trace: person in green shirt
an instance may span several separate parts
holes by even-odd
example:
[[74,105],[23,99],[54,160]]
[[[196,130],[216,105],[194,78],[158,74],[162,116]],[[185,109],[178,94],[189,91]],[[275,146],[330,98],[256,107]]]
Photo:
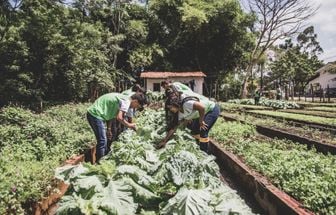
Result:
[[192,135],[199,140],[200,149],[206,152],[208,151],[208,144],[209,140],[208,135],[209,131],[212,127],[218,118],[220,113],[219,105],[205,97],[196,93],[192,94],[198,96],[190,96],[182,94],[181,97],[172,97],[169,99],[168,106],[169,110],[173,113],[178,113],[178,121],[177,125],[169,130],[167,135],[163,141],[157,146],[160,148],[165,147],[167,142],[175,132],[179,123],[185,122],[188,128],[192,130]]
[[169,111],[168,104],[170,98],[175,97],[180,97],[182,93],[189,94],[189,95],[194,93],[189,87],[179,82],[173,82],[166,80],[161,82],[161,86],[165,91],[165,116],[167,124],[167,131],[171,130],[177,123],[177,113],[173,113]]
[[[112,124],[112,120],[115,119],[119,122],[127,127],[135,130],[137,126],[133,123],[130,123],[126,120],[124,118],[125,113],[131,108],[137,109],[142,107],[144,103],[144,98],[143,94],[137,93],[131,96],[124,95],[117,93],[108,93],[100,97],[88,108],[87,113],[87,119],[95,135],[97,141],[96,150],[96,160],[98,163],[100,159],[107,154],[108,150],[107,145],[107,140],[112,138],[112,130],[111,128]],[[107,126],[104,126],[106,122]],[[107,130],[104,128],[107,127]]]

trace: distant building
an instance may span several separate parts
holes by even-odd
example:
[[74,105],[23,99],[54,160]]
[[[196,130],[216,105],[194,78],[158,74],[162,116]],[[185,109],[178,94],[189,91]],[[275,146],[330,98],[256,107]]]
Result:
[[335,90],[336,92],[336,61],[327,64],[318,70],[317,71],[315,75],[315,76],[312,77],[307,86],[307,90],[310,91],[313,89],[315,93],[321,89],[325,92],[326,92],[329,85],[329,90],[333,93]]
[[165,80],[169,80],[173,82],[180,82],[187,85],[188,86],[195,92],[201,94],[203,94],[203,89],[204,77],[207,77],[206,76],[203,72],[199,71],[191,72],[169,72],[149,71],[145,71],[147,72],[142,72],[140,76],[144,81],[144,85],[146,89],[147,90],[156,91],[160,91],[162,90],[160,86],[161,82]]

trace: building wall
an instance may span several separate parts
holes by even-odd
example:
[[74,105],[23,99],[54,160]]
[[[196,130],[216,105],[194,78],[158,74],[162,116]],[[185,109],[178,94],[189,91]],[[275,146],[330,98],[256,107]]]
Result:
[[332,79],[336,79],[336,74],[326,73],[324,73],[320,75],[320,76],[313,80],[309,82],[309,87],[312,83],[313,85],[317,83],[319,83],[320,84],[322,89],[326,89],[329,84],[329,88],[336,88],[336,81]]
[[[193,80],[195,81],[194,92],[198,93],[199,94],[203,94],[203,88],[204,78],[202,77],[177,77],[173,78],[168,78],[173,82],[180,82],[182,83],[187,82],[187,83]],[[151,79],[147,78],[146,80],[145,78],[145,84],[146,90],[150,90],[153,91],[153,84],[156,83],[160,83],[165,80],[167,80],[166,78],[160,79]],[[159,89],[162,91],[162,88]]]

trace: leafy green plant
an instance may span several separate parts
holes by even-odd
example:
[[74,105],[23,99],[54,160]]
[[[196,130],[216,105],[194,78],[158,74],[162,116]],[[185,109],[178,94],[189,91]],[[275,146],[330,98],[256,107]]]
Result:
[[54,191],[54,188],[57,182],[54,179],[54,173],[53,169],[58,166],[65,160],[74,154],[78,154],[92,143],[94,138],[88,124],[85,119],[87,104],[70,105],[50,107],[45,113],[37,114],[21,108],[9,107],[1,109],[0,116],[1,120],[0,133],[0,203],[0,214],[17,214],[23,211],[27,214],[33,213],[34,203]]
[[336,135],[331,132],[317,129],[311,128],[307,126],[299,127],[291,124],[290,121],[283,120],[279,120],[271,117],[266,117],[264,116],[260,117],[249,114],[241,113],[235,114],[237,113],[226,113],[223,115],[235,118],[239,120],[241,120],[245,121],[250,124],[264,126],[269,127],[291,133],[322,142],[332,144],[336,144]]
[[[271,107],[275,109],[300,109],[301,107],[296,103],[283,100],[273,100],[262,97],[261,99],[260,97],[259,103],[258,105],[262,106]],[[255,103],[253,99],[236,99],[232,100],[229,100],[228,103],[238,104],[249,105],[254,105]]]
[[327,125],[336,126],[336,119],[332,118],[321,117],[308,115],[292,113],[281,112],[262,110],[252,110],[247,112],[251,113],[260,114],[260,115],[269,116],[280,117],[287,120],[298,120],[305,121],[308,123],[314,123],[323,124]]
[[[121,134],[118,141],[113,144],[111,153],[104,157],[100,165],[87,164],[69,167],[63,167],[56,171],[56,177],[70,184],[70,188],[59,204],[58,214],[76,213],[81,214],[97,214],[101,213],[114,214],[182,214],[221,214],[232,211],[244,214],[252,214],[251,210],[237,194],[230,188],[222,183],[219,176],[219,169],[213,157],[202,152],[194,142],[193,138],[182,128],[177,131],[174,137],[164,149],[157,150],[155,146],[165,134],[164,111],[145,110],[136,119],[139,128],[136,132],[128,130]],[[118,183],[118,190],[110,190],[110,186]],[[128,206],[122,204],[123,200],[127,201]],[[102,197],[105,193],[110,193],[106,197]],[[110,202],[102,200],[106,198]],[[107,175],[105,170],[109,170]],[[115,205],[123,206],[120,208]]]
[[[308,208],[319,214],[333,214],[336,209],[336,186],[334,182],[336,179],[336,170],[334,167],[336,163],[336,157],[332,155],[324,155],[313,150],[309,150],[304,146],[288,141],[256,138],[256,136],[245,136],[245,138],[237,138],[233,139],[221,137],[219,132],[213,134],[213,138],[221,142],[224,148],[243,158],[248,165],[269,178],[277,186],[303,203]],[[245,126],[247,131],[249,126],[230,123],[230,127],[235,127],[228,131],[226,135],[233,137],[242,135],[236,132]],[[227,123],[215,124],[214,131],[219,131],[227,128]]]

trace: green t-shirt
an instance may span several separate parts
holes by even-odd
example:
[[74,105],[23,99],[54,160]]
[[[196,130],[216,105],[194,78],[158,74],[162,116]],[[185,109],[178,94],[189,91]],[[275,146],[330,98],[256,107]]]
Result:
[[[183,113],[179,112],[179,120],[187,119],[187,120],[200,118],[199,117],[199,113],[198,111],[193,109],[193,106],[195,102],[194,100],[188,100],[190,101],[186,101],[183,105],[183,109],[184,111]],[[182,96],[180,97],[184,98],[190,96],[197,97],[200,101],[200,102],[205,108],[205,114],[213,110],[215,106],[215,102],[214,102],[210,100],[206,97],[204,96],[193,92],[193,94],[182,94]]]
[[127,112],[130,105],[130,101],[129,96],[124,95],[117,93],[109,93],[104,95],[103,95],[96,100],[88,109],[88,112],[93,116],[99,119],[106,121],[116,118],[117,114],[118,114],[119,110],[126,112]]

